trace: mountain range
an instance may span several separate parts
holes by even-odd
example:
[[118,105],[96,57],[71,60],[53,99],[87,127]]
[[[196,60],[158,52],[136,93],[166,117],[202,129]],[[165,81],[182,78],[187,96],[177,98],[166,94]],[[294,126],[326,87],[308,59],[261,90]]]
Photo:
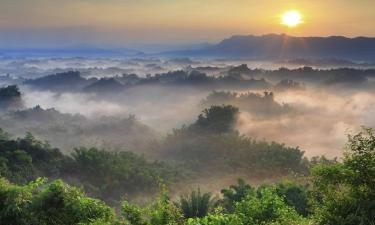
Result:
[[336,58],[352,60],[375,60],[375,38],[367,37],[360,37],[350,38],[341,36],[319,37],[298,37],[281,34],[271,34],[259,36],[250,35],[242,36],[233,36],[214,45],[198,49],[165,52],[162,54],[169,56],[186,56],[209,57],[239,57],[259,59],[274,59],[297,58]]
[[216,44],[201,44],[185,46],[181,46],[181,50],[166,51],[159,53],[153,53],[140,51],[122,47],[102,48],[91,46],[76,46],[68,48],[44,49],[25,49],[21,48],[17,49],[0,49],[0,56],[104,56],[127,57],[147,57],[152,56],[183,57],[201,57],[224,58],[244,58],[258,60],[321,59],[334,59],[367,62],[375,62],[375,37],[358,37],[352,38],[340,36],[318,37],[299,37],[282,34],[269,34],[260,36],[250,35],[237,35],[223,40]]

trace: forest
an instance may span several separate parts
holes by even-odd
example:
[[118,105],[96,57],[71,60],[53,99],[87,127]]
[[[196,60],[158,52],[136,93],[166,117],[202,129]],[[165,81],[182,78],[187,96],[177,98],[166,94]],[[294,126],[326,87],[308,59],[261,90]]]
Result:
[[[281,68],[274,70],[251,68],[244,64],[225,67],[192,67],[149,75],[125,74],[106,77],[91,77],[83,72],[70,70],[29,79],[20,78],[14,83],[8,81],[0,90],[0,224],[19,225],[173,225],[226,225],[277,224],[282,225],[325,224],[374,224],[375,175],[375,137],[371,128],[357,129],[361,123],[373,127],[369,109],[360,106],[372,106],[373,69],[315,69],[304,67],[295,69]],[[179,59],[176,63],[183,63],[187,60]],[[347,132],[346,127],[357,128]]]
[[[255,187],[240,179],[236,183],[222,189],[220,195],[216,196],[209,192],[203,192],[198,188],[176,198],[171,198],[168,185],[183,177],[166,164],[159,162],[149,162],[139,156],[129,153],[110,153],[102,150],[79,148],[70,156],[63,156],[59,150],[37,140],[30,134],[23,138],[13,140],[5,131],[1,132],[1,152],[0,209],[0,224],[18,225],[29,224],[126,224],[138,225],[149,224],[155,225],[174,224],[214,225],[267,224],[373,224],[375,217],[373,209],[375,170],[375,137],[372,129],[364,128],[362,132],[349,136],[344,156],[339,161],[317,158],[305,162],[304,167],[291,168],[303,173],[298,174],[291,180],[286,180],[271,184],[266,184]],[[214,115],[230,120],[235,108],[226,105],[218,115],[214,108],[209,109],[192,125],[180,131],[186,135],[192,130],[199,129],[203,134],[208,129],[217,132],[228,132],[226,125],[210,119]],[[121,187],[121,182],[125,182],[127,187],[125,192],[146,191],[142,188],[155,189],[157,193],[153,200],[143,204],[130,203],[128,199],[119,197],[121,204],[116,208],[110,207],[108,202],[104,201]],[[297,160],[291,153],[273,160],[277,163],[289,165]],[[85,184],[80,187],[70,185],[72,176],[78,176]],[[268,144],[268,149],[274,149],[272,153],[293,151]],[[269,165],[260,164],[265,170]],[[87,197],[94,195],[98,198]]]

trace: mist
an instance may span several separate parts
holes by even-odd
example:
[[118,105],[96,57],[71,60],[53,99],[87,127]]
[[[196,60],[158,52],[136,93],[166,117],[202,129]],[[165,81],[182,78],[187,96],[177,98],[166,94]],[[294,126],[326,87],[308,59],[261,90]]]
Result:
[[[328,86],[323,82],[311,82],[303,77],[296,79],[302,82],[305,88],[296,90],[290,89],[278,89],[276,85],[280,78],[269,72],[254,73],[249,77],[256,77],[268,80],[276,87],[262,88],[247,88],[223,85],[217,88],[203,88],[199,86],[187,85],[144,85],[130,87],[117,93],[95,93],[79,91],[62,91],[46,90],[22,84],[22,79],[30,79],[54,72],[65,71],[75,68],[86,78],[97,78],[118,76],[118,74],[131,72],[143,77],[149,72],[158,73],[171,70],[196,70],[204,72],[213,77],[226,75],[227,71],[247,60],[203,60],[184,58],[170,59],[166,58],[124,59],[116,59],[54,58],[42,61],[37,59],[7,59],[9,63],[3,63],[0,69],[12,71],[8,65],[25,73],[30,71],[37,73],[31,77],[20,74],[12,74],[10,78],[15,83],[20,83],[24,108],[32,108],[38,105],[43,109],[48,109],[52,108],[64,114],[79,115],[91,122],[99,121],[105,117],[109,117],[114,120],[126,118],[130,115],[135,115],[136,120],[154,132],[151,138],[160,139],[183,125],[192,123],[201,112],[212,104],[236,104],[235,102],[227,101],[202,104],[205,98],[211,93],[212,89],[219,91],[232,91],[239,94],[247,92],[261,94],[265,91],[273,91],[274,105],[257,111],[252,110],[261,106],[256,102],[244,102],[238,105],[240,112],[236,127],[240,133],[255,139],[273,141],[284,143],[288,146],[299,147],[309,157],[320,155],[325,155],[330,158],[340,156],[343,150],[347,134],[358,131],[361,126],[375,126],[371,115],[374,110],[373,92],[368,87],[373,82],[371,77],[363,89],[354,88],[355,84],[343,86],[338,85]],[[262,67],[271,71],[278,66],[280,62],[261,62],[253,61],[248,66]],[[51,143],[63,148],[73,148],[73,144],[65,145],[63,140],[57,141],[55,136]],[[17,129],[10,129],[18,135],[30,130],[21,126]],[[96,145],[96,141],[90,144],[88,140],[81,142],[76,140],[75,144]],[[53,132],[45,135],[39,132],[42,139],[53,136]],[[122,138],[120,136],[111,140]],[[294,69],[294,65],[288,69]],[[163,69],[155,71],[155,68]],[[241,76],[249,76],[245,73]]]
[[[108,154],[127,154],[132,153],[144,158],[140,162],[155,162],[150,167],[169,178],[171,192],[173,199],[195,188],[197,184],[203,189],[218,194],[221,188],[234,183],[239,176],[254,186],[282,180],[293,172],[306,175],[314,156],[324,156],[330,160],[342,157],[347,141],[347,135],[360,131],[362,126],[375,127],[375,121],[372,116],[375,110],[374,85],[374,72],[368,64],[357,64],[350,68],[343,68],[335,62],[321,60],[313,67],[278,61],[255,61],[244,59],[215,59],[154,57],[94,58],[77,57],[73,58],[32,58],[3,58],[0,62],[1,86],[16,85],[21,92],[16,104],[1,108],[0,127],[14,138],[23,138],[29,132],[39,140],[59,149],[65,156],[74,158],[77,151],[83,147],[85,151],[103,150]],[[140,194],[119,185],[108,195],[92,187],[92,183],[101,181],[91,174],[87,175],[66,173],[63,178],[71,184],[83,185],[90,194],[110,202],[125,191],[133,201],[145,202],[156,192],[150,184],[149,190]],[[207,110],[219,110],[219,114],[235,113],[238,108],[238,112],[224,132],[220,127],[223,122],[210,118]],[[311,66],[311,61],[298,60],[307,63]]]

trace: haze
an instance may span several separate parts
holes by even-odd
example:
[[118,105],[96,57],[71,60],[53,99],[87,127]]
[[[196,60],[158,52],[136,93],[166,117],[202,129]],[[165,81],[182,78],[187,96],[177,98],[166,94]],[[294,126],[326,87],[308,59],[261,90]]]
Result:
[[[357,36],[374,36],[375,18],[373,11],[375,2],[370,0],[352,1],[344,0],[318,1],[251,1],[237,0],[233,1],[217,0],[209,0],[205,1],[189,0],[174,1],[170,0],[142,0],[138,1],[118,0],[101,1],[97,0],[69,0],[63,1],[31,0],[1,0],[0,15],[0,46],[4,48],[15,47],[55,47],[73,46],[128,47],[149,50],[155,49],[160,50],[189,44],[217,42],[226,37],[236,34],[253,34],[284,33],[300,36],[321,36],[340,35],[352,37]],[[280,17],[285,11],[298,9],[303,16],[304,23],[297,29],[290,29],[280,25]]]

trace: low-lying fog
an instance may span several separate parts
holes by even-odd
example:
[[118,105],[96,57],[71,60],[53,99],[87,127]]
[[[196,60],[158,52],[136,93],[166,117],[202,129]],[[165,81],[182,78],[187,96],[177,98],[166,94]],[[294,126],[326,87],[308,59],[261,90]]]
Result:
[[[43,109],[53,108],[62,113],[77,114],[87,117],[90,121],[101,120],[103,116],[114,118],[126,118],[131,114],[136,116],[137,120],[146,125],[157,134],[153,137],[162,137],[183,125],[192,123],[200,113],[207,105],[202,103],[212,91],[212,89],[173,85],[147,85],[131,87],[120,93],[114,93],[108,94],[80,92],[42,90],[23,85],[22,82],[13,78],[21,78],[28,79],[62,71],[73,70],[79,70],[83,77],[105,77],[119,75],[126,73],[135,73],[141,77],[147,74],[153,74],[180,69],[189,69],[199,67],[210,76],[221,75],[232,65],[240,65],[243,61],[222,60],[200,61],[193,59],[161,59],[157,58],[145,59],[87,59],[79,58],[57,59],[19,59],[7,58],[0,60],[0,72],[4,74],[9,73],[15,83],[19,84],[23,94],[22,98],[25,108],[32,108],[39,104]],[[236,127],[242,134],[259,139],[280,142],[290,146],[298,146],[306,152],[306,156],[325,155],[329,157],[334,157],[340,155],[347,139],[346,134],[359,130],[361,126],[374,127],[375,121],[372,116],[375,112],[375,102],[374,93],[367,87],[362,89],[352,88],[348,85],[331,87],[316,84],[312,85],[306,81],[303,89],[278,90],[272,87],[263,89],[229,88],[221,88],[216,90],[236,91],[240,93],[254,92],[263,95],[263,91],[272,91],[274,104],[288,109],[275,113],[271,112],[274,108],[266,108],[264,113],[257,111],[257,104],[253,102],[242,102],[239,106],[241,112]],[[248,63],[249,68],[264,66],[268,69],[278,68],[281,62],[273,63]],[[55,141],[59,138],[55,137],[48,140],[60,147],[73,147],[70,145],[62,145],[63,140]],[[9,129],[19,135],[29,130],[30,126],[23,129]],[[54,134],[43,135],[40,131],[39,136],[47,138]],[[293,68],[298,66],[291,64],[284,64]],[[83,145],[87,142],[76,142]],[[120,133],[116,138],[122,138]],[[228,101],[221,104],[232,103]],[[1,82],[5,86],[6,81]]]
[[[324,154],[331,157],[339,155],[347,139],[346,134],[357,131],[362,126],[375,127],[375,121],[373,117],[375,111],[375,99],[373,93],[361,92],[345,95],[318,89],[307,89],[303,91],[274,92],[275,101],[281,104],[288,104],[294,111],[275,116],[259,116],[240,108],[241,112],[237,125],[240,132],[251,137],[284,143],[291,146],[298,146],[305,151],[307,156],[312,156]],[[141,89],[127,92],[123,99],[115,99],[110,100],[98,99],[95,94],[69,93],[58,94],[48,91],[35,91],[24,89],[24,99],[26,107],[30,108],[39,105],[43,108],[54,108],[62,113],[80,114],[93,119],[97,119],[103,116],[125,117],[130,114],[134,114],[143,123],[160,133],[165,134],[182,125],[192,123],[204,107],[199,103],[206,97],[209,92],[185,88],[172,87],[163,89],[156,87],[146,87]]]

